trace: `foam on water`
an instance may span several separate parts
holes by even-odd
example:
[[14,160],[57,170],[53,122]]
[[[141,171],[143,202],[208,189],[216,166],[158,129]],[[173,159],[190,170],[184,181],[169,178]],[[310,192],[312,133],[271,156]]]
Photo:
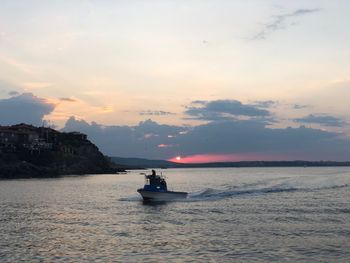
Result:
[[[248,183],[244,183],[237,185],[232,185],[226,184],[221,187],[223,188],[206,188],[193,192],[189,192],[187,199],[177,199],[173,201],[182,202],[207,201],[220,199],[238,197],[248,195],[254,195],[271,194],[298,191],[316,191],[339,188],[348,187],[350,184],[350,177],[342,172],[333,173],[330,178],[329,173],[319,176],[301,176],[295,177],[287,176],[283,176],[276,178],[269,178]],[[140,195],[135,195],[133,196],[120,198],[119,201],[141,201],[142,199]]]

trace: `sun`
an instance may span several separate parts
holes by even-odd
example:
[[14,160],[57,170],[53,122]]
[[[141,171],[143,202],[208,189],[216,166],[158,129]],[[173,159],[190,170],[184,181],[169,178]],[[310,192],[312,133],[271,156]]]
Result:
[[175,159],[178,161],[182,160],[181,159],[181,156],[177,156]]

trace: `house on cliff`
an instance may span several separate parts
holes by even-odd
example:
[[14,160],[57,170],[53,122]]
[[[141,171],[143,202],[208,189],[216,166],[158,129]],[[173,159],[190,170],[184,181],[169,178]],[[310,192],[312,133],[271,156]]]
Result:
[[21,129],[13,128],[13,126],[0,126],[0,151],[14,152],[19,147],[17,146],[22,146],[34,143],[34,142],[38,141],[39,137],[39,135],[32,129]]
[[67,153],[74,153],[72,143],[76,145],[87,141],[87,135],[79,132],[62,133],[51,128],[47,127],[37,127],[22,123],[17,125],[7,126],[0,126],[0,152],[15,152],[20,149],[27,149],[33,152],[33,151],[48,150],[59,151]]

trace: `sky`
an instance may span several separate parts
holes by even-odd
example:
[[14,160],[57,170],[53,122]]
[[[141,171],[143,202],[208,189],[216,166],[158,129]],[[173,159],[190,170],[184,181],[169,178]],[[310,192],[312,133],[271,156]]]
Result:
[[350,2],[346,0],[241,1],[235,0],[132,0],[126,1],[98,0],[60,1],[26,0],[0,0],[0,126],[24,122],[36,125],[50,125],[66,131],[78,130],[87,133],[90,139],[106,154],[116,156],[174,160],[179,155],[182,162],[259,160],[350,160],[350,122],[348,103],[350,96],[350,18],[348,14]]

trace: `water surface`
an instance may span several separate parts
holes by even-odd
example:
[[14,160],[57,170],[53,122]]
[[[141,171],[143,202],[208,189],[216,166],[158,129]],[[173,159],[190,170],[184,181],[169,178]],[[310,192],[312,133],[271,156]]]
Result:
[[298,262],[350,262],[350,168],[265,168],[173,169],[161,170],[167,177],[168,185],[174,190],[191,192],[187,200],[173,202],[144,204],[135,190],[144,183],[141,171],[134,171],[124,175],[98,175],[79,177],[69,177],[58,179],[41,179],[0,181],[0,262],[156,262],[160,261],[175,262],[267,262],[275,261]]

